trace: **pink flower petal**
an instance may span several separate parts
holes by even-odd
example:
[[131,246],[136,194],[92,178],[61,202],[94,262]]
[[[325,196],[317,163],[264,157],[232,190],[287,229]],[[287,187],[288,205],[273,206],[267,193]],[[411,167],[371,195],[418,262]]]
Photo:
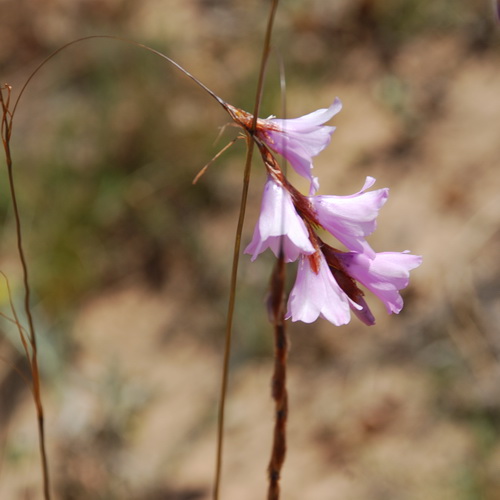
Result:
[[364,239],[369,235],[376,229],[376,219],[379,210],[384,204],[388,197],[388,188],[366,192],[366,190],[374,184],[375,179],[368,176],[360,192],[347,196],[314,196],[310,199],[317,213],[318,219],[321,225],[341,242],[350,250],[366,254],[373,257],[375,253]]
[[380,253],[376,253],[374,259],[363,254],[352,253],[338,254],[338,258],[341,260],[349,274],[376,295],[385,305],[388,313],[399,313],[403,306],[403,300],[399,292],[407,286],[409,282],[409,272],[419,266],[422,262],[422,257],[404,252],[384,252]]
[[302,321],[306,323],[314,322],[320,316],[337,326],[347,324],[350,320],[350,301],[347,296],[341,289],[335,280],[322,253],[319,253],[319,269],[317,274],[311,267],[311,257],[301,256],[299,262],[296,281],[289,297],[286,318],[290,318],[294,321]]
[[265,186],[259,219],[256,225],[251,243],[245,248],[245,253],[252,254],[251,260],[254,261],[259,254],[269,248],[278,256],[282,245],[286,262],[295,261],[302,254],[313,254],[315,250],[309,238],[309,234],[303,221],[297,213],[294,206],[289,192],[269,177]]
[[273,150],[284,157],[300,175],[308,179],[314,184],[313,191],[318,189],[317,179],[312,176],[312,157],[317,155],[329,145],[335,127],[323,125],[343,108],[340,101],[337,97],[329,108],[321,109],[295,119],[279,119],[273,118],[259,121],[258,137],[263,141]]

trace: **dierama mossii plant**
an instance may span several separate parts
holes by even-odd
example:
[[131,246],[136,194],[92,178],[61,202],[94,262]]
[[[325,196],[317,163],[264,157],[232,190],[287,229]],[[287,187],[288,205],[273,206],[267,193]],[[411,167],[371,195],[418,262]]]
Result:
[[[375,230],[378,212],[388,199],[388,188],[369,191],[375,182],[375,178],[367,177],[361,191],[348,196],[318,195],[319,179],[312,174],[313,158],[328,146],[335,128],[325,125],[341,108],[341,102],[337,97],[329,108],[318,110],[296,119],[259,119],[244,111],[224,103],[225,109],[257,146],[267,173],[260,213],[251,241],[245,250],[253,262],[261,252],[270,249],[278,259],[272,276],[270,297],[268,302],[270,317],[274,327],[275,347],[275,367],[272,382],[272,393],[276,403],[274,436],[271,458],[268,469],[269,479],[268,500],[278,500],[280,493],[279,480],[286,453],[286,427],[288,411],[288,397],[286,387],[286,366],[288,343],[285,327],[285,319],[310,323],[321,317],[338,326],[346,324],[351,320],[351,311],[365,324],[373,326],[375,319],[366,302],[360,284],[376,295],[385,305],[388,313],[399,313],[404,305],[399,291],[408,285],[410,271],[421,264],[421,257],[405,252],[375,252],[365,239]],[[297,173],[310,182],[308,195],[302,194],[291,184],[272,152],[282,155]],[[285,263],[299,260],[296,281],[289,295],[287,307],[284,307]],[[342,250],[325,243],[317,234],[319,228],[326,230],[346,248]]]

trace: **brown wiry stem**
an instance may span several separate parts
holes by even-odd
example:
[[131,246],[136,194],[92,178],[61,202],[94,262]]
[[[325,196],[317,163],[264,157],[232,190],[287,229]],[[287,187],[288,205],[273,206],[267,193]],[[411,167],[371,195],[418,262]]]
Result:
[[248,141],[247,154],[243,178],[243,184],[239,215],[235,239],[227,317],[226,321],[225,344],[219,407],[218,420],[216,461],[213,495],[214,500],[219,500],[221,478],[225,411],[225,401],[227,392],[232,333],[232,325],[234,313],[238,267],[242,233],[247,201],[254,142],[253,137],[257,126],[257,122],[263,90],[265,71],[270,50],[271,38],[275,15],[279,0],[272,0],[271,8],[266,31],[257,87],[255,103],[251,128],[247,133]]
[[[51,500],[49,468],[46,450],[45,437],[44,414],[42,402],[38,359],[37,340],[31,308],[31,290],[29,284],[29,274],[23,246],[22,231],[14,180],[12,158],[10,148],[10,143],[12,120],[12,114],[9,109],[11,87],[5,85],[0,92],[0,102],[2,106],[2,120],[1,131],[7,167],[9,186],[15,221],[17,240],[17,248],[23,274],[24,293],[24,306],[28,324],[28,331],[32,357],[28,359],[30,365],[32,380],[32,387],[37,417],[40,454],[42,465],[44,499]],[[4,89],[8,95],[6,100],[3,94]]]
[[269,305],[270,313],[274,328],[275,358],[274,372],[272,380],[272,395],[275,402],[275,422],[272,451],[268,469],[269,482],[268,495],[268,500],[278,500],[280,495],[280,482],[281,470],[285,460],[286,450],[286,428],[288,412],[288,396],[286,386],[286,367],[288,351],[288,341],[285,326],[285,265],[282,251],[272,275]]

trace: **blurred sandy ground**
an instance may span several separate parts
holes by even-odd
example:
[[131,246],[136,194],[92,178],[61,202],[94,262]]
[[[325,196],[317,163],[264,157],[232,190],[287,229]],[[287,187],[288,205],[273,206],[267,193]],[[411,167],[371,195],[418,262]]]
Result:
[[[376,250],[408,250],[424,256],[424,265],[413,273],[403,313],[391,318],[373,301],[378,324],[370,329],[356,322],[338,329],[323,320],[314,325],[291,325],[289,450],[282,481],[284,499],[333,500],[496,500],[500,498],[499,292],[500,148],[500,58],[498,27],[489,2],[396,0],[364,1],[295,0],[281,3],[273,41],[287,68],[288,116],[297,116],[327,105],[338,95],[344,103],[332,144],[315,162],[323,194],[349,194],[358,190],[368,174],[392,191],[371,241]],[[116,42],[95,40],[74,46],[49,63],[29,88],[17,112],[12,146],[31,266],[44,374],[48,441],[55,499],[209,499],[214,465],[216,415],[230,259],[244,156],[243,143],[234,147],[193,187],[191,181],[198,171],[235,133],[230,127],[215,146],[218,129],[228,121],[221,110],[184,77],[152,55]],[[221,1],[4,0],[0,1],[0,78],[18,90],[33,68],[53,50],[73,39],[94,34],[114,34],[145,42],[176,59],[224,99],[251,110],[268,2]],[[265,498],[265,474],[271,442],[272,408],[269,389],[272,366],[272,340],[262,304],[273,259],[263,256],[252,265],[243,257],[227,418],[223,498],[243,500]],[[0,499],[39,499],[41,492],[34,410],[27,388],[14,369],[25,370],[14,331],[6,324],[0,344],[0,434],[1,442]],[[4,179],[1,184],[1,269],[8,274],[17,304],[21,302],[20,274],[15,258],[13,225]],[[262,116],[280,113],[277,59],[271,60]],[[256,161],[246,231],[247,242],[258,212],[264,173]],[[5,290],[2,310],[9,313]]]

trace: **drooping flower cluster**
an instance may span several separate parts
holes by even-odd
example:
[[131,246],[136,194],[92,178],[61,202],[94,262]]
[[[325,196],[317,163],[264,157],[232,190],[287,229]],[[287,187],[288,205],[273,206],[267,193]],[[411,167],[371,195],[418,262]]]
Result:
[[[294,321],[313,322],[320,316],[338,326],[350,322],[351,311],[366,324],[372,325],[375,321],[358,283],[376,295],[384,304],[389,313],[399,313],[404,304],[399,291],[408,285],[410,271],[421,264],[421,257],[405,252],[375,252],[365,239],[375,230],[378,212],[388,198],[388,188],[368,191],[376,181],[368,176],[361,191],[349,196],[316,195],[319,185],[318,178],[312,175],[312,158],[321,152],[330,142],[335,127],[323,125],[342,109],[338,98],[332,105],[296,119],[258,119],[253,135],[268,172],[262,202],[261,211],[252,240],[244,252],[252,255],[252,260],[269,247],[277,257],[282,251],[285,262],[298,261],[297,277],[289,297],[286,317]],[[309,196],[304,196],[289,183],[271,151],[281,154],[298,174],[310,181]],[[346,250],[340,250],[325,243],[316,232],[318,228],[323,228],[345,246]],[[249,130],[253,117],[247,113],[231,107],[232,114],[240,125]]]

